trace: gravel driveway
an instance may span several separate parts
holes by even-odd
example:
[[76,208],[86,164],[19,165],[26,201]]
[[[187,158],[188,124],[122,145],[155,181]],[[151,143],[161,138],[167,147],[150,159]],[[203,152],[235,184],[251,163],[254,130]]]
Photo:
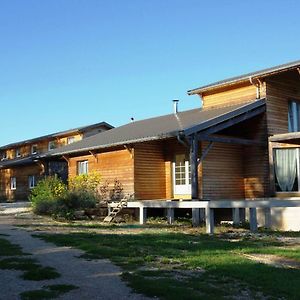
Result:
[[6,239],[13,243],[21,246],[24,252],[32,254],[32,258],[37,259],[41,265],[55,268],[62,276],[56,279],[40,281],[30,281],[24,280],[18,277],[21,273],[20,271],[0,270],[0,282],[1,290],[0,299],[20,299],[19,294],[25,291],[39,289],[46,285],[59,284],[70,284],[79,287],[63,295],[58,299],[115,299],[150,299],[141,295],[135,294],[126,285],[120,278],[121,270],[107,259],[87,260],[77,257],[84,253],[79,250],[66,247],[59,247],[31,236],[35,232],[30,232],[13,226],[11,217],[1,215],[0,218],[0,234],[7,234]]

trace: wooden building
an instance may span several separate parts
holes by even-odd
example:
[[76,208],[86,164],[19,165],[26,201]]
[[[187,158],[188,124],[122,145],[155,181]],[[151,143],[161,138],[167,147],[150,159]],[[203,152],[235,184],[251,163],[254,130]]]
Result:
[[[299,147],[300,136],[296,136],[291,146],[291,139],[296,133],[289,133],[289,143],[284,139],[272,143],[277,135],[300,130],[300,107],[298,103],[300,99],[299,71],[300,61],[287,64],[229,79],[188,91],[188,95],[199,95],[201,103],[197,109],[181,112],[177,110],[177,102],[175,102],[175,111],[170,115],[134,122],[88,138],[73,145],[68,145],[40,157],[46,160],[56,159],[63,156],[68,159],[69,176],[73,176],[81,172],[99,171],[105,179],[112,181],[116,178],[121,181],[126,193],[134,193],[136,199],[141,200],[166,199],[243,200],[259,199],[267,197],[284,197],[299,196],[300,182],[299,153],[296,160],[297,164],[296,174],[292,179],[296,182],[288,192],[281,190],[275,170],[278,162],[273,156],[274,148],[279,147]],[[286,229],[300,229],[300,224],[286,221],[285,213],[289,210],[289,220],[295,220],[300,213],[298,208],[279,210],[274,215],[273,225]],[[224,219],[228,218],[222,210]]]
[[[254,199],[269,198],[277,199],[281,198],[293,200],[300,193],[300,70],[300,60],[291,63],[221,81],[188,91],[188,95],[196,95],[200,97],[199,108],[187,111],[179,111],[175,100],[173,113],[164,116],[138,121],[94,135],[78,142],[38,155],[37,160],[49,163],[62,159],[68,162],[68,172],[69,176],[96,170],[100,172],[104,180],[113,181],[117,178],[123,185],[125,193],[134,194],[136,200],[163,200],[180,199],[221,200],[241,200],[250,201]],[[279,228],[300,230],[299,208],[272,209],[272,224]],[[230,219],[230,210],[222,210],[219,219]]]
[[29,192],[36,184],[39,179],[47,174],[56,174],[64,180],[67,181],[68,175],[68,167],[65,161],[54,161],[44,164],[36,158],[42,154],[61,147],[67,145],[77,142],[87,137],[107,130],[113,128],[112,126],[104,122],[96,124],[60,132],[36,138],[15,143],[0,147],[0,199],[9,200],[22,200],[27,199]]

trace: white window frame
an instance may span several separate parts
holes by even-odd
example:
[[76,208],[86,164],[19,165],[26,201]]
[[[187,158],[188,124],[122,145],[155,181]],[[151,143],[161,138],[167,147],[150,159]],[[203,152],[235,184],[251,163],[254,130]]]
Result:
[[15,150],[15,154],[16,158],[22,157],[21,156],[21,149],[20,148],[16,148]]
[[185,168],[185,184],[183,185],[177,185],[176,182],[176,156],[182,155],[183,154],[179,154],[177,155],[176,155],[174,160],[172,164],[173,190],[173,194],[176,195],[191,195],[191,191],[190,174],[190,161],[185,158],[184,166]]
[[73,136],[69,136],[71,137],[67,137],[67,144],[71,144],[75,142],[75,137]]
[[49,141],[48,144],[48,151],[50,151],[57,148],[57,141],[55,140],[51,140],[53,141]]
[[289,100],[288,105],[288,132],[296,132],[300,131],[300,102],[296,100]]
[[[37,154],[38,152],[38,145],[37,144],[33,144],[31,147],[31,154]],[[34,148],[36,148],[36,151],[34,151]]]
[[[276,193],[296,193],[300,192],[300,148],[296,148],[297,153],[296,160],[296,165],[297,179],[295,181],[297,180],[298,188],[298,190],[293,191],[289,192],[283,191],[277,191],[276,189]],[[275,148],[272,150],[281,149],[289,149],[287,148]],[[274,151],[273,153],[273,159],[274,157]],[[274,173],[275,175],[275,171],[274,169]],[[276,178],[276,175],[275,176]]]
[[17,188],[17,182],[16,177],[11,177],[10,180],[10,190],[16,190]]
[[36,176],[34,175],[29,175],[28,178],[28,183],[29,189],[33,189],[36,185]]
[[78,161],[77,164],[77,174],[79,175],[88,174],[88,160],[83,160],[85,161]]

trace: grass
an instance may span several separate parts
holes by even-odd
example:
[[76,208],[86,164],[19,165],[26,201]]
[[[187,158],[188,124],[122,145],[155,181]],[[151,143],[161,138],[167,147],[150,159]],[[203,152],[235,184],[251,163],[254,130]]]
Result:
[[6,257],[1,259],[0,260],[0,269],[13,270],[19,270],[24,272],[21,276],[24,280],[32,280],[37,281],[58,278],[60,275],[54,268],[41,266],[37,261],[31,258],[28,258],[28,254],[24,253],[19,245],[12,244],[7,240],[3,238],[0,238],[0,257]]
[[13,270],[19,270],[24,271],[22,275],[20,276],[25,280],[31,280],[38,281],[58,278],[60,275],[54,268],[48,267],[44,267],[37,263],[36,260],[30,258],[18,257],[9,257],[11,258],[7,258],[0,260],[0,269]]
[[300,253],[299,248],[283,248],[284,244],[276,239],[272,233],[263,238],[247,238],[237,241],[223,240],[218,237],[211,237],[204,234],[186,234],[182,232],[168,232],[160,228],[156,230],[152,228],[151,233],[119,234],[104,234],[82,233],[46,235],[40,235],[39,237],[62,246],[72,246],[85,251],[84,257],[88,259],[99,258],[107,258],[123,268],[123,277],[135,291],[151,296],[155,296],[165,299],[214,299],[231,298],[237,295],[245,294],[254,298],[260,298],[262,294],[271,297],[268,299],[277,299],[281,297],[288,299],[296,299],[300,292],[300,270],[286,269],[279,269],[272,266],[262,264],[246,259],[242,254],[253,253],[261,253],[272,254],[292,258],[300,262]]
[[[0,238],[0,257],[3,256],[14,256],[25,255],[25,253],[23,253],[21,247],[17,245],[11,243],[7,240],[4,238]],[[7,236],[5,235],[0,235],[3,236]]]
[[44,286],[43,289],[28,291],[24,292],[20,294],[22,300],[34,300],[51,299],[56,298],[63,294],[75,289],[77,289],[77,287],[73,285],[47,285],[49,286]]

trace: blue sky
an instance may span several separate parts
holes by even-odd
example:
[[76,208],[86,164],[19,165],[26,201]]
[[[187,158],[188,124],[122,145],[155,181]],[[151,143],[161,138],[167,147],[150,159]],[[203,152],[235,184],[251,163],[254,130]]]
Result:
[[36,0],[0,0],[0,114],[1,118],[0,145],[79,126],[104,121],[116,126],[128,123],[133,116],[136,120],[172,112],[172,99],[180,98],[180,109],[184,110],[200,106],[198,96],[187,96],[186,91],[214,81],[287,62],[300,59],[299,18],[300,4],[298,0],[235,1],[219,0],[206,1],[198,0]]

